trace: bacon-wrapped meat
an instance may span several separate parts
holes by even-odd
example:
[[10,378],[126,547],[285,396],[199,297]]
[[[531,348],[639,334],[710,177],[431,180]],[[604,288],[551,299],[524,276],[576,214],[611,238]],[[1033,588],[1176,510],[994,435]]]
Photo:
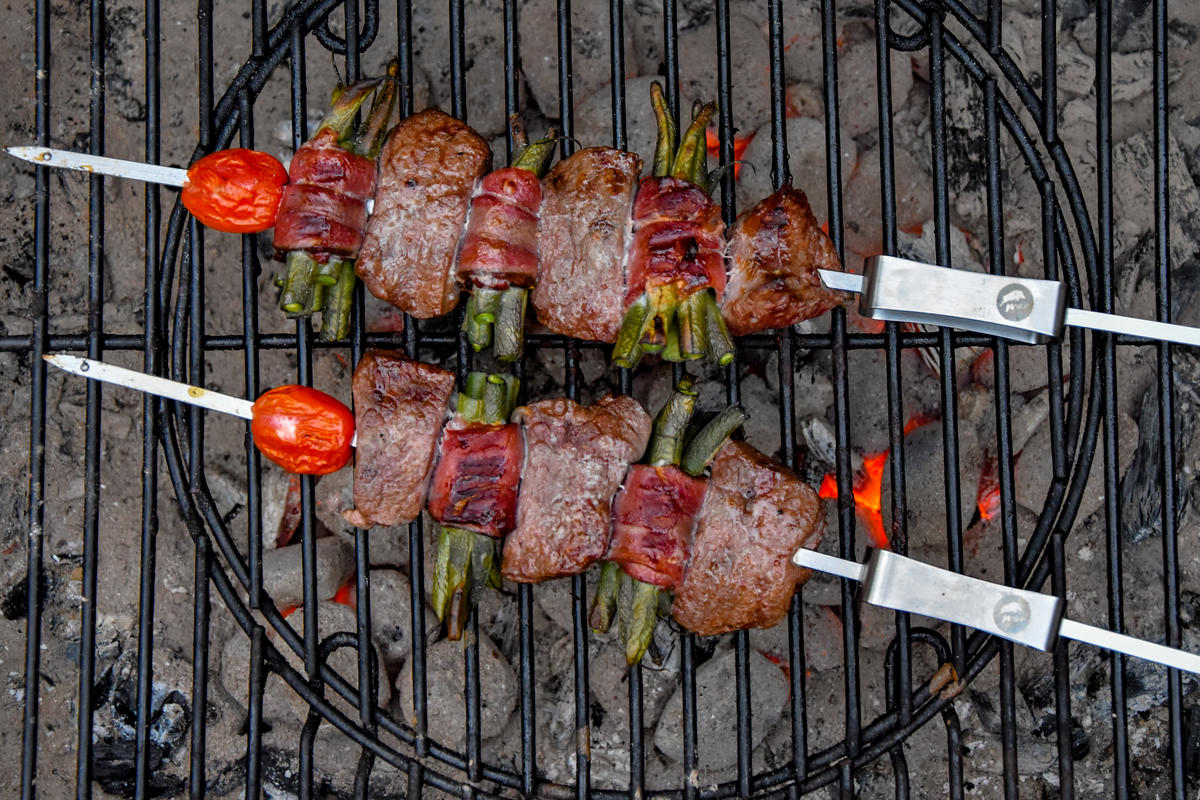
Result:
[[792,564],[791,555],[800,547],[816,548],[822,536],[820,502],[815,492],[790,470],[743,442],[729,441],[722,447],[712,464],[711,477],[692,542],[692,555],[689,569],[675,591],[672,614],[681,625],[698,635],[713,635],[752,627],[771,628],[784,617],[796,587],[807,579],[810,572]]
[[517,424],[492,425],[463,422],[458,417],[444,430],[440,450],[440,458],[431,484],[428,508],[431,517],[439,524],[498,538],[508,533],[515,525],[517,500],[522,454],[520,429]]
[[415,519],[423,507],[449,399],[454,387],[454,374],[438,367],[408,359],[398,353],[379,350],[368,350],[355,368],[352,387],[355,405],[357,444],[354,471],[354,509],[344,512],[345,518],[353,525],[364,528],[374,525],[398,525]]
[[647,291],[673,285],[680,301],[705,288],[713,288],[719,297],[725,289],[724,246],[724,225],[719,207],[702,188],[684,179],[669,177],[648,177],[641,180],[633,209],[633,239],[628,261],[629,275],[624,301],[626,309]]
[[[341,91],[314,136],[296,151],[290,165],[290,182],[284,189],[275,222],[274,243],[276,258],[287,261],[287,272],[280,297],[280,308],[290,316],[308,317],[320,309],[322,314],[321,339],[334,342],[347,336],[355,281],[353,261],[359,253],[368,221],[367,202],[375,191],[377,173],[375,159],[394,107],[396,61],[388,66],[388,78],[361,81]],[[352,131],[354,118],[363,102],[374,91],[375,98],[368,116],[358,131]]]
[[306,251],[318,261],[325,261],[331,256],[355,259],[361,245],[368,217],[366,204],[375,190],[376,168],[374,160],[349,152],[340,145],[338,133],[332,127],[324,127],[294,154],[289,169],[290,183],[285,186],[274,230],[274,246],[278,258],[284,259],[289,251]]
[[818,276],[817,269],[841,270],[841,266],[832,242],[818,224],[803,192],[787,184],[757,204],[736,222],[729,245],[731,268],[721,307],[730,331],[739,336],[775,328],[782,328],[819,315],[845,302],[846,294],[826,289]]
[[652,420],[638,402],[629,397],[608,395],[588,408],[568,399],[541,400],[517,410],[517,417],[524,427],[525,453],[516,525],[504,543],[502,574],[510,580],[529,583],[583,572],[590,564],[603,557],[608,548],[612,518],[611,503],[631,463],[643,456],[650,435]]
[[688,475],[674,465],[636,465],[630,469],[624,486],[613,502],[613,531],[608,558],[617,563],[634,579],[665,589],[674,589],[684,578],[684,569],[689,559],[692,531],[704,497],[706,485],[703,480]]
[[432,318],[449,312],[457,303],[459,290],[454,271],[455,258],[468,209],[469,200],[477,181],[491,169],[491,151],[486,141],[464,123],[434,108],[406,118],[391,131],[380,155],[378,189],[357,264],[357,273],[373,294],[417,318]]
[[[547,137],[526,146],[510,167],[499,169],[483,178],[471,200],[471,208],[458,259],[458,279],[472,289],[463,327],[473,348],[481,350],[493,344],[497,358],[502,361],[517,361],[523,353],[523,334],[528,291],[536,282],[538,274],[537,231],[542,192],[539,179],[554,151],[555,134],[552,128]],[[514,115],[511,122],[515,138],[524,142],[525,134],[519,118]]]
[[620,366],[632,368],[644,353],[661,353],[664,359],[677,361],[707,356],[725,365],[733,360],[733,347],[716,301],[725,289],[724,252],[724,225],[719,208],[708,195],[706,126],[716,107],[711,103],[699,108],[676,149],[676,129],[659,84],[654,82],[651,93],[659,128],[653,176],[642,180],[633,207],[632,240],[626,261],[627,285],[624,301],[624,316],[613,351],[613,361]]
[[595,147],[579,151],[554,166],[543,181],[544,196],[538,230],[539,276],[532,300],[540,323],[556,333],[593,341],[614,342],[621,325],[625,288],[624,257],[630,238],[630,217],[642,161],[636,154],[607,147]]
[[434,473],[427,510],[436,523],[437,550],[432,595],[433,607],[439,619],[447,621],[447,635],[452,639],[460,638],[467,616],[485,585],[500,586],[500,540],[515,524],[521,464],[524,453],[519,425],[507,422],[515,405],[518,383],[512,376],[470,373],[457,401],[456,414],[445,430],[440,445],[440,458]]

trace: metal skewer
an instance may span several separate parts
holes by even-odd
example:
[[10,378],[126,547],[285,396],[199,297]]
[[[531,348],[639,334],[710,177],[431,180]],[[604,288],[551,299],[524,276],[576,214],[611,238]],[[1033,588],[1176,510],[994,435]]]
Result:
[[865,601],[874,605],[922,615],[975,628],[984,632],[1047,652],[1053,650],[1059,638],[1064,637],[1162,664],[1174,668],[1200,674],[1200,655],[1064,618],[1065,601],[1055,596],[1009,587],[952,572],[884,550],[873,550],[863,564],[800,548],[792,557],[794,564],[861,582]]
[[[235,397],[200,387],[170,380],[87,358],[63,354],[45,354],[44,360],[62,370],[90,379],[125,387],[249,420],[253,418],[253,401]],[[356,442],[356,433],[351,442],[352,447]]]
[[8,154],[39,165],[116,176],[177,187],[181,187],[187,182],[187,170],[145,163],[79,153],[63,150],[33,146],[13,146],[4,148]]
[[1061,338],[1066,325],[1200,347],[1200,328],[1068,307],[1066,287],[1063,282],[987,274],[947,268],[890,256],[876,256],[865,259],[863,275],[821,269],[817,271],[826,288],[860,293],[860,313],[874,319],[939,325],[1009,338],[1035,344]]

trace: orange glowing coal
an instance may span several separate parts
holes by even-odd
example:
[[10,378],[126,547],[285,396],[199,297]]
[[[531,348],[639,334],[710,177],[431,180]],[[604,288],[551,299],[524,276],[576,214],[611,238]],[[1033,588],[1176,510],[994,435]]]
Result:
[[[740,160],[745,150],[754,136],[735,136],[733,143],[733,156],[735,161],[733,171],[735,179],[739,178],[741,165]],[[709,155],[715,158],[720,158],[720,142],[719,135],[709,128],[706,132],[706,144]]]
[[981,518],[986,521],[994,518],[1001,510],[1001,501],[998,470],[998,460],[989,454],[985,460],[981,472],[977,493],[977,507]]
[[[862,469],[853,477],[852,490],[856,509],[864,522],[874,547],[888,549],[890,545],[881,515],[883,477],[890,450],[886,450],[863,458]],[[827,499],[838,499],[837,479],[833,473],[826,473],[818,490],[819,497]],[[909,419],[904,428],[905,436],[913,430],[936,420],[936,417],[916,413]]]
[[[889,452],[886,450],[864,458],[861,471],[854,476],[852,491],[856,508],[867,527],[867,532],[874,547],[885,549],[889,548],[889,541],[883,524],[881,512],[882,479]],[[820,497],[828,499],[837,499],[838,493],[836,477],[831,473],[827,473],[824,477],[818,492]]]

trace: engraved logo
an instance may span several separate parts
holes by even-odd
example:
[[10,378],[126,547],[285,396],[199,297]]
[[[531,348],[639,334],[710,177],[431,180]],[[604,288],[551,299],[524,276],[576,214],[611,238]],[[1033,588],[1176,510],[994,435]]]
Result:
[[1016,283],[1011,283],[1002,288],[998,294],[996,304],[1000,313],[1005,319],[1016,322],[1025,319],[1033,312],[1034,302],[1031,292],[1023,285]]

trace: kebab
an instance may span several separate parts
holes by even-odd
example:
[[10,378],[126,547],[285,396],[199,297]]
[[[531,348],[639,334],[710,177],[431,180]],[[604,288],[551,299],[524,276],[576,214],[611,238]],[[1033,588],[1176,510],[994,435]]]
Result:
[[[516,538],[505,544],[503,572],[516,581],[533,582],[582,571],[606,548],[611,492],[612,541],[591,616],[593,627],[606,630],[616,612],[623,628],[630,664],[642,657],[667,589],[675,589],[674,615],[683,626],[702,635],[773,625],[785,614],[793,589],[809,575],[787,562],[794,549],[819,543],[819,500],[795,474],[743,443],[725,441],[746,416],[735,406],[718,415],[683,448],[681,436],[696,402],[690,379],[684,379],[657,418],[647,463],[631,467],[619,492],[620,477],[647,442],[649,417],[631,397],[607,397],[588,409],[563,399],[534,402],[516,414],[529,440],[521,484],[521,434],[515,423],[504,423],[517,389],[513,378],[472,373],[459,399],[458,414],[442,434],[440,462],[431,488],[428,480],[453,378],[447,371],[385,351],[369,351],[355,370],[354,390],[359,412],[354,509],[345,513],[353,525],[398,524],[414,519],[424,503],[441,526],[434,589],[435,605],[449,615],[450,634],[457,636],[480,591],[499,584],[497,537],[510,530]],[[250,419],[253,440],[272,461],[295,473],[326,474],[344,466],[355,443],[353,414],[337,400],[308,386],[279,386],[252,402],[84,358],[53,354],[45,360],[68,371]],[[577,483],[551,486],[556,464],[570,470]],[[699,478],[715,452],[710,487]],[[577,490],[564,500],[563,487]]]
[[446,621],[448,638],[458,639],[484,587],[500,588],[500,540],[514,528],[523,449],[519,424],[508,421],[514,408],[519,384],[513,376],[473,372],[468,375],[463,391],[458,395],[456,412],[442,433],[439,458],[430,487],[427,510],[437,525],[435,532],[438,541],[432,595],[433,608],[439,619]]
[[523,149],[511,165],[492,172],[481,180],[471,200],[467,224],[458,254],[457,277],[470,291],[462,328],[476,352],[494,344],[495,355],[502,363],[519,360],[523,351],[523,332],[529,289],[536,283],[538,275],[538,217],[542,199],[540,178],[553,155],[556,134],[552,128],[544,139],[529,144],[519,118],[515,114],[510,121],[515,140],[521,143]]
[[645,463],[631,467],[622,487],[612,502],[613,522],[611,540],[590,615],[590,623],[599,633],[609,629],[615,612],[629,665],[640,661],[649,644],[659,615],[659,604],[683,581],[690,554],[692,534],[705,497],[706,483],[700,475],[723,441],[747,418],[735,405],[716,417],[692,442],[684,452],[684,437],[698,398],[691,378],[685,374],[655,420],[654,431]]
[[[321,340],[337,341],[347,337],[355,277],[354,262],[362,245],[368,218],[367,204],[375,193],[377,156],[395,104],[395,62],[390,63],[387,78],[364,81],[336,89],[331,109],[314,136],[296,151],[290,165],[291,182],[285,187],[275,226],[273,242],[277,259],[286,261],[287,269],[280,297],[280,307],[288,316],[307,317],[322,311]],[[372,108],[360,127],[352,131],[358,108],[374,92]]]

